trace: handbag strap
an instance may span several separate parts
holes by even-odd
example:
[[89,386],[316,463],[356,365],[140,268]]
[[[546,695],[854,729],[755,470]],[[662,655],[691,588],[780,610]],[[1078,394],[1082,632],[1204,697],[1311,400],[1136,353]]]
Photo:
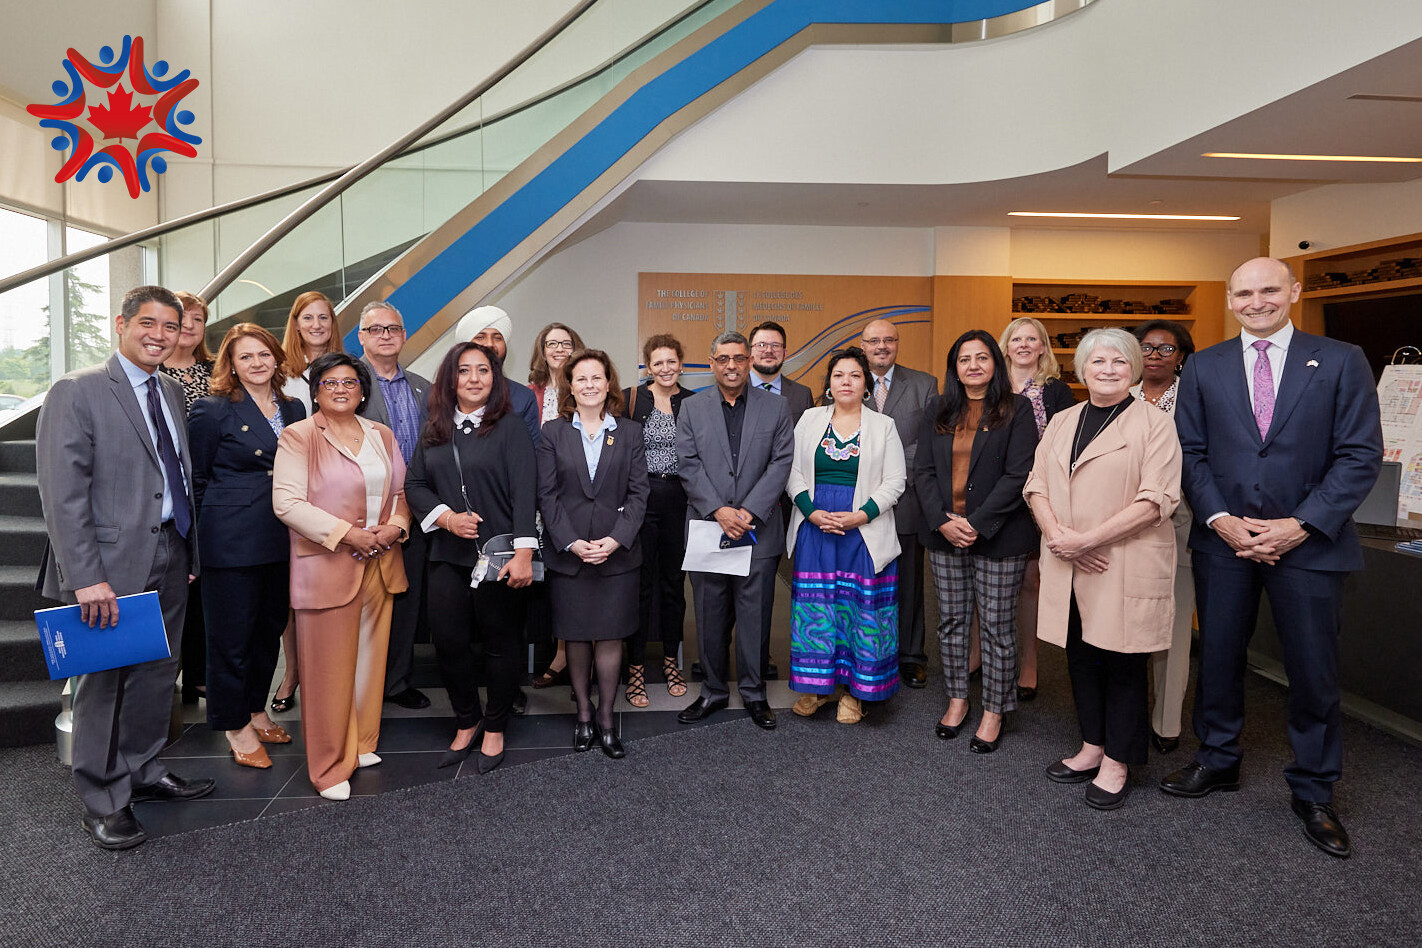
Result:
[[450,441],[457,473],[459,478],[460,490],[466,513],[473,513],[472,505],[468,497],[462,467],[462,463],[457,441],[457,436],[460,432],[457,425],[455,430],[451,432]]

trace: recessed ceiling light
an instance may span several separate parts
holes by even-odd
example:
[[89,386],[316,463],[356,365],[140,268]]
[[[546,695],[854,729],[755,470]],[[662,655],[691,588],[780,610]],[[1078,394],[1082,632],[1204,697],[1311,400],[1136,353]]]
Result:
[[1236,221],[1242,219],[1238,216],[1214,215],[1154,214],[1119,213],[1070,212],[1010,211],[1009,216],[1056,218],[1115,219],[1138,220],[1222,221]]
[[1356,156],[1253,153],[1235,153],[1213,152],[1201,154],[1204,158],[1224,158],[1302,161],[1396,163],[1422,163],[1421,157]]

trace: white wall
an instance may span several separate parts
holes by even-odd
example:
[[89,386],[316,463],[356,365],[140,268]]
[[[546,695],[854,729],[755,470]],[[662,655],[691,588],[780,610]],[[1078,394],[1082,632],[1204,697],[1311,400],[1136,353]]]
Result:
[[1318,188],[1274,201],[1271,206],[1270,252],[1277,257],[1300,254],[1298,244],[1302,239],[1310,242],[1308,253],[1422,232],[1422,179],[1398,184],[1336,185]]
[[1046,26],[988,42],[923,49],[813,47],[684,133],[646,164],[641,177],[666,180],[940,183],[997,180],[1070,166],[1108,151],[1113,171],[1422,36],[1422,4],[1411,0],[1359,0],[1342,7],[1334,0],[1106,0]]
[[1012,232],[1011,276],[1018,279],[1214,281],[1225,280],[1236,266],[1260,253],[1260,239],[1258,234],[1223,231],[1200,232],[1019,229]]

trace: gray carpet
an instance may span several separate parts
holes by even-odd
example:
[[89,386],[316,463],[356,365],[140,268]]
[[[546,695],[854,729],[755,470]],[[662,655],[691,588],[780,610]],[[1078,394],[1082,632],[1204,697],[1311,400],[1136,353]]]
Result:
[[906,691],[855,728],[836,725],[830,708],[809,722],[782,712],[778,731],[763,734],[738,712],[714,726],[634,741],[620,763],[594,753],[553,758],[498,772],[154,840],[126,854],[103,854],[86,842],[65,773],[45,748],[0,751],[0,807],[10,816],[0,896],[0,928],[5,945],[865,945],[1270,945],[1412,945],[1422,930],[1416,789],[1422,782],[1422,752],[1357,722],[1345,726],[1348,759],[1337,802],[1356,843],[1354,859],[1340,862],[1311,848],[1287,805],[1282,688],[1251,676],[1243,790],[1196,801],[1170,799],[1153,788],[1157,778],[1189,759],[1185,749],[1140,768],[1127,806],[1110,814],[1085,808],[1081,788],[1050,784],[1041,769],[1076,742],[1064,672],[1058,654],[1045,654],[1042,697],[1019,713],[998,754],[970,755],[966,738],[938,742],[931,728],[943,708],[939,690]]

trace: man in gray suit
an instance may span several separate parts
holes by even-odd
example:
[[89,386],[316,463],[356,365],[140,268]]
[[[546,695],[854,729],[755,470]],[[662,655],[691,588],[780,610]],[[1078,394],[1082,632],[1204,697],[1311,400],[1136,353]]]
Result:
[[[363,359],[370,367],[375,381],[364,416],[391,428],[407,466],[416,448],[427,416],[428,380],[400,366],[398,359],[406,341],[402,315],[388,302],[372,301],[363,307],[358,333],[364,349]],[[413,648],[424,610],[424,587],[426,547],[423,531],[411,531],[402,551],[409,588],[394,597],[385,681],[385,700],[409,709],[429,708],[430,699],[412,685]]]
[[97,846],[122,850],[142,843],[146,837],[131,808],[134,801],[198,798],[213,791],[212,779],[188,781],[171,773],[157,757],[167,738],[189,583],[197,572],[190,464],[182,387],[156,370],[176,346],[183,310],[176,296],[162,287],[144,286],[127,293],[115,323],[119,350],[103,364],[69,373],[51,387],[39,416],[36,435],[38,480],[49,543],[37,586],[43,595],[68,604],[79,603],[84,622],[124,635],[116,597],[157,590],[171,657],[79,676],[73,699],[72,773],[85,813],[82,824]]
[[767,701],[761,669],[762,602],[784,549],[785,529],[778,506],[788,480],[793,454],[793,433],[787,401],[749,385],[750,355],[746,338],[737,332],[724,332],[712,342],[711,365],[716,385],[682,401],[677,440],[681,481],[688,498],[688,519],[716,520],[728,539],[739,540],[752,530],[755,540],[748,577],[692,572],[700,660],[706,675],[700,697],[677,716],[682,723],[692,723],[728,706],[728,654],[734,626],[739,692],[753,721],[765,730],[775,727],[775,717]]
[[[898,328],[889,321],[877,320],[864,326],[860,341],[868,359],[873,377],[865,399],[866,405],[892,417],[903,445],[906,463],[911,471],[916,453],[916,443],[923,412],[929,400],[938,394],[937,380],[929,374],[897,365],[899,339]],[[910,687],[923,688],[926,683],[925,633],[922,583],[924,554],[918,539],[919,525],[923,517],[911,477],[904,493],[894,508],[896,530],[902,551],[899,558],[898,581],[900,677]]]
[[[810,388],[783,376],[781,372],[788,350],[786,332],[782,325],[774,321],[765,321],[754,327],[749,335],[752,364],[751,385],[784,397],[788,404],[793,430],[804,411],[813,406],[814,398]],[[762,675],[767,680],[778,679],[778,669],[770,659],[770,637],[777,581],[772,577],[763,600],[762,639]],[[788,497],[782,493],[779,504],[783,523],[788,527],[791,505]]]

